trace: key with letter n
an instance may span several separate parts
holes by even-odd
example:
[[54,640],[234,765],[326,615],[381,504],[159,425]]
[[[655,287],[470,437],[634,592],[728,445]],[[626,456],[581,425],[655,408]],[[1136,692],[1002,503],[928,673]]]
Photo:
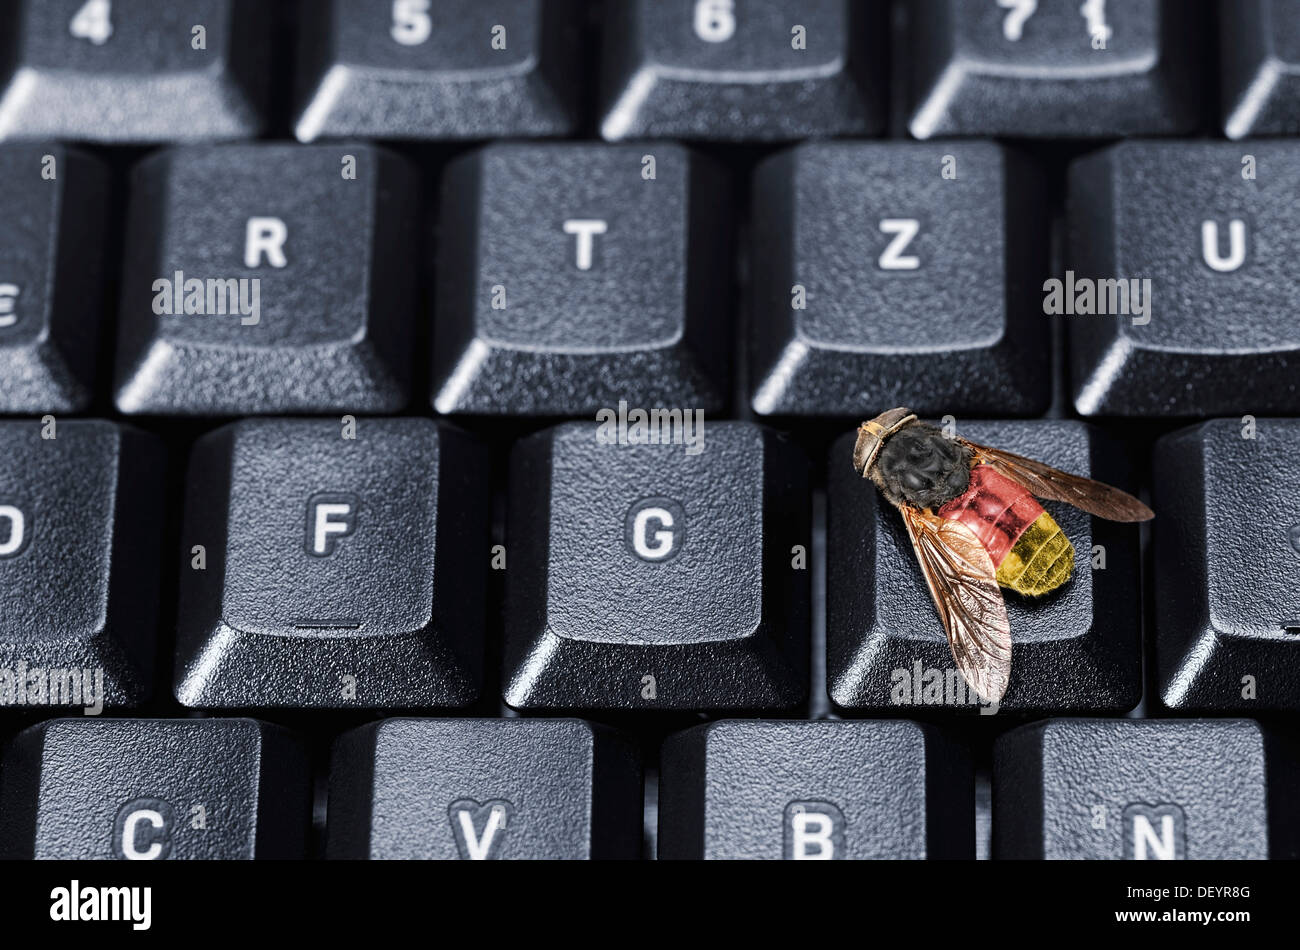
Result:
[[1143,860],[1295,858],[1300,851],[1300,827],[1290,794],[1300,776],[1300,748],[1286,731],[1249,720],[1138,720],[1058,719],[1016,728],[995,742],[993,777],[993,854],[994,858]]

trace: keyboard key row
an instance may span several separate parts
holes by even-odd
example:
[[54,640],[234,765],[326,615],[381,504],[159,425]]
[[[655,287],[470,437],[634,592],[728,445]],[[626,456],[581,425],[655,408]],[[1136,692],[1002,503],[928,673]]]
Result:
[[[483,697],[487,577],[504,571],[504,700],[525,710],[796,710],[809,696],[811,503],[806,460],[788,438],[746,422],[663,429],[659,444],[619,437],[617,424],[567,423],[521,440],[510,456],[506,544],[490,538],[485,451],[465,433],[425,418],[239,421],[200,438],[191,453],[180,547],[174,694],[183,705],[199,708],[465,708]],[[839,709],[862,712],[1124,712],[1141,699],[1141,588],[1137,529],[1050,505],[1077,552],[1073,581],[1041,602],[1007,597],[1015,655],[1009,689],[998,708],[983,702],[958,675],[901,521],[849,465],[854,435],[848,434],[830,452],[827,525],[827,690]],[[134,707],[149,692],[158,626],[158,522],[164,458],[151,437],[104,421],[0,422],[0,670],[71,671],[61,693],[0,691],[1,705]],[[1171,709],[1260,711],[1298,709],[1295,642],[1300,602],[1287,568],[1296,556],[1300,482],[1288,463],[1300,446],[1300,421],[1217,420],[1168,436],[1155,446],[1155,667],[1160,699]],[[959,434],[1084,475],[1131,485],[1106,440],[1084,424],[1065,420],[962,423]],[[1267,472],[1274,500],[1261,505],[1243,472]]]
[[[347,859],[533,859],[636,858],[641,851],[643,789],[640,756],[615,730],[577,720],[398,719],[356,728],[336,740],[330,765],[326,856]],[[767,859],[972,858],[975,850],[974,781],[970,753],[938,728],[907,721],[727,721],[705,724],[669,737],[661,749],[657,855],[664,859]],[[289,858],[306,856],[309,788],[304,753],[290,732],[252,720],[61,720],[42,723],[19,734],[8,751],[0,790],[0,853],[12,858],[140,860]],[[993,857],[1146,860],[1295,858],[1300,834],[1285,794],[1300,775],[1300,753],[1293,736],[1251,720],[1062,720],[1025,725],[998,738],[993,751]]]
[[[748,352],[751,408],[761,416],[865,417],[898,403],[930,414],[1039,415],[1051,393],[1050,326],[1065,322],[1075,409],[1086,416],[1195,416],[1300,413],[1300,389],[1287,368],[1300,356],[1294,311],[1300,213],[1290,198],[1300,184],[1300,147],[1287,143],[1124,143],[1078,160],[1071,172],[1070,234],[1064,274],[1051,273],[1041,177],[1019,153],[990,143],[828,143],[800,146],[764,160],[755,171]],[[398,411],[410,403],[423,251],[412,205],[420,202],[421,176],[406,160],[375,146],[198,145],[159,152],[136,166],[126,228],[113,390],[123,414],[200,416]],[[441,182],[430,402],[440,414],[586,416],[620,401],[725,412],[731,397],[731,185],[709,160],[677,145],[508,144],[474,150],[449,164]],[[104,177],[95,162],[60,146],[0,146],[0,206],[9,222],[0,242],[0,413],[81,412],[96,390],[95,348],[108,320],[97,305],[104,275]]]
[[[759,141],[879,133],[884,125],[890,4],[868,0],[610,0],[598,38],[588,37],[584,5],[564,0],[330,0],[297,5],[294,27],[297,62],[295,88],[273,92],[293,101],[293,132],[301,141],[349,137],[450,140],[571,135],[584,126],[584,77],[600,63],[598,130],[608,140],[654,137]],[[979,0],[927,0],[898,6],[907,23],[892,51],[913,136],[1104,137],[1197,132],[1204,104],[1198,67],[1210,36],[1221,37],[1223,128],[1230,137],[1300,131],[1296,76],[1300,55],[1296,0],[1224,0],[1215,18],[1202,5],[1169,0]],[[16,37],[9,63],[0,59],[0,138],[52,138],[114,142],[154,142],[253,137],[268,130],[273,55],[283,55],[274,5],[256,0],[197,0],[183,10],[162,0],[10,0],[0,8],[0,33]]]

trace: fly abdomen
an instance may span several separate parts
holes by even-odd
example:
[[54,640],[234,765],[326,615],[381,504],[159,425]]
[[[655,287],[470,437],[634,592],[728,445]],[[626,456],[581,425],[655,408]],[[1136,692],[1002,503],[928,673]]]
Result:
[[978,465],[971,469],[968,491],[937,509],[941,516],[960,521],[972,530],[989,553],[996,568],[998,584],[1028,596],[1040,596],[1058,587],[1070,578],[1074,557],[1074,547],[1059,526],[1025,488],[986,465]]

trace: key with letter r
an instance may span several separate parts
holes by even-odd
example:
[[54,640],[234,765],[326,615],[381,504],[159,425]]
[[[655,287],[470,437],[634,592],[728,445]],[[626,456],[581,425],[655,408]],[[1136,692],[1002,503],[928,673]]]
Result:
[[731,721],[699,726],[668,738],[662,750],[659,802],[659,857],[667,859],[783,859],[791,860],[973,858],[974,845],[974,784],[969,753],[932,727],[907,721]]
[[411,360],[409,343],[415,316],[416,215],[410,212],[418,187],[407,162],[384,150],[361,144],[297,146],[252,144],[184,147],[154,154],[135,167],[121,298],[116,387],[116,407],[126,414],[199,415],[396,411],[407,401]]

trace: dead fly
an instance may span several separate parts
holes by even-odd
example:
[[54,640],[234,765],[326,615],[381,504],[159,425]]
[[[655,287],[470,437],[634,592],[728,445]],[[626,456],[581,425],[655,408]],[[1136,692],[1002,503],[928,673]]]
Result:
[[900,511],[948,638],[956,664],[968,684],[989,702],[1000,702],[1010,678],[1011,646],[1009,622],[1000,586],[1028,596],[1041,596],[1064,584],[1072,574],[1074,546],[1034,497],[1065,502],[1090,514],[1113,521],[1134,522],[1152,519],[1153,511],[1131,495],[1103,483],[1065,473],[1028,458],[944,435],[938,428],[921,422],[907,408],[894,408],[861,425],[852,458],[856,471],[872,480],[890,503]]

